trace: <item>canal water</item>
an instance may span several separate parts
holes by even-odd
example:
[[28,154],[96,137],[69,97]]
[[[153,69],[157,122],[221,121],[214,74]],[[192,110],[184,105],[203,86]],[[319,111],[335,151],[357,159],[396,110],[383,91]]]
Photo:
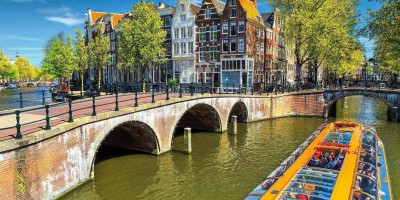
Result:
[[[320,118],[304,117],[290,117],[238,125],[238,136],[214,133],[196,133],[192,135],[192,154],[188,155],[178,151],[174,151],[158,156],[112,149],[102,149],[99,153],[98,162],[95,166],[95,179],[79,187],[60,199],[203,199],[242,199],[253,189],[305,140],[325,120]],[[400,144],[400,124],[386,121],[386,105],[379,101],[368,97],[352,96],[339,101],[337,105],[337,118],[342,120],[351,118],[353,120],[368,124],[374,124],[385,145],[389,164],[393,190],[395,198],[400,198],[400,191],[398,187],[400,183]],[[174,149],[182,149],[183,137],[176,137],[174,141]]]
[[42,91],[44,91],[45,101],[45,103],[52,103],[51,92],[49,92],[49,87],[23,87],[25,88],[21,88],[10,90],[4,90],[0,91],[0,111],[5,110],[16,109],[20,108],[20,93],[22,93],[22,106],[25,107],[33,106],[42,105],[43,101],[43,96]]

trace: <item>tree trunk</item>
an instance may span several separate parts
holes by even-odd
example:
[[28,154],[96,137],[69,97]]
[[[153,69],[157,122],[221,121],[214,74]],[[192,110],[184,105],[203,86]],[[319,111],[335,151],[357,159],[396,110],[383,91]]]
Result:
[[146,69],[143,64],[142,66],[141,64],[141,78],[142,92],[145,92],[145,69]]
[[[102,71],[100,67],[98,70],[99,71],[98,80],[98,92],[100,92],[100,88],[101,80],[102,72],[101,74]],[[100,95],[100,94],[101,93],[97,94]]]
[[84,79],[82,71],[80,75],[81,77],[81,94],[80,94],[82,98],[83,94],[84,86],[84,82],[83,77]]

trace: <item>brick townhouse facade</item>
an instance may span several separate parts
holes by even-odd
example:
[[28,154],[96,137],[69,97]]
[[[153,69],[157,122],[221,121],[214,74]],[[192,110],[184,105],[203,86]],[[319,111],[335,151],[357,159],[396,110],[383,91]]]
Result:
[[[161,2],[153,9],[159,14],[163,24],[163,28],[167,31],[165,45],[167,62],[153,67],[151,71],[146,72],[146,81],[157,83],[165,83],[170,77],[181,83],[199,82],[204,83],[218,83],[247,87],[253,86],[258,90],[269,84],[279,84],[294,81],[295,72],[293,52],[286,47],[280,34],[281,21],[277,16],[277,11],[260,14],[256,6],[257,0],[228,0],[226,4],[218,0],[203,0],[201,6],[194,4],[189,0],[176,0],[177,8]],[[122,14],[99,12],[94,12],[89,8],[86,25],[87,42],[100,32],[111,39],[110,52],[112,56],[110,63],[101,74],[103,84],[126,82],[139,82],[140,76],[139,71],[134,74],[117,68],[118,60],[118,34],[120,30],[119,24],[129,20],[130,13]],[[99,74],[95,69],[90,68],[87,74],[88,82],[96,80]]]

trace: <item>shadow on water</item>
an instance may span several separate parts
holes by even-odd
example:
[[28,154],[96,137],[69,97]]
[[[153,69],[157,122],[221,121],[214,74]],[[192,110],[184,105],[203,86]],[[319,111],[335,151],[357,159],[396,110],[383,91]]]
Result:
[[123,148],[107,146],[100,146],[100,147],[96,155],[95,164],[98,164],[105,161],[119,157],[128,156],[138,154],[149,154],[140,151],[132,150]]

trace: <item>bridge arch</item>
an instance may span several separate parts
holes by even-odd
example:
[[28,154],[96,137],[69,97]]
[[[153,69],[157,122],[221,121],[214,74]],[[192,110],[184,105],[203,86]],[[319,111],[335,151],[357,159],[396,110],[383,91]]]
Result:
[[336,115],[336,102],[341,99],[351,96],[358,96],[371,97],[384,103],[388,106],[388,110],[387,115],[389,120],[394,121],[399,121],[397,106],[398,108],[397,101],[400,101],[400,96],[386,91],[364,90],[335,90],[333,91],[324,91],[325,109],[325,116],[327,117]]
[[240,122],[247,122],[249,121],[248,118],[249,115],[247,106],[246,105],[243,101],[239,101],[235,103],[231,108],[228,115],[228,122],[230,122],[232,116],[235,115],[237,116],[237,121]]
[[192,128],[192,130],[198,130],[212,132],[222,132],[223,128],[220,114],[217,109],[212,106],[208,104],[203,103],[199,103],[194,105],[189,108],[179,116],[178,120],[173,124],[173,131],[171,135],[170,141],[172,141],[172,137],[173,137],[175,133],[183,131],[183,129],[187,127]]
[[101,146],[109,146],[138,151],[151,154],[157,154],[161,151],[159,135],[155,132],[153,127],[143,122],[134,120],[122,122],[113,127],[103,129],[96,137],[95,147],[93,148],[95,151],[89,157],[88,161],[91,161],[89,168],[89,171],[92,177],[94,173],[94,165],[96,161],[96,157],[99,150]]

